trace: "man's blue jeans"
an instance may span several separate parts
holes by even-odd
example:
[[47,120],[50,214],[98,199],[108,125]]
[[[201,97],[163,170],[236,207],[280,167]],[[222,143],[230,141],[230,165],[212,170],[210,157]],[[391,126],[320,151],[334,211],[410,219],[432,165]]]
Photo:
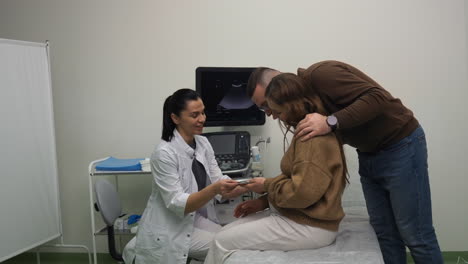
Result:
[[406,264],[406,253],[405,244],[409,249],[415,263],[434,264],[443,263],[442,257],[432,222],[431,200],[427,160],[427,149],[425,135],[422,127],[418,127],[413,133],[400,141],[376,153],[364,153],[358,151],[359,161],[359,173],[371,223],[376,233],[385,263],[390,264]]

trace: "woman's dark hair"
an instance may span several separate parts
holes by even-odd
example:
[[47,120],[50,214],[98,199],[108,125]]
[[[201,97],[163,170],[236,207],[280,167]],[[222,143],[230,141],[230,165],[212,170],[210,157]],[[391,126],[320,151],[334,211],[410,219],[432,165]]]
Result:
[[[299,121],[300,121],[309,113],[318,113],[325,116],[329,115],[328,111],[325,108],[321,99],[312,87],[306,85],[302,78],[292,73],[282,73],[272,78],[272,79],[265,91],[265,98],[280,106],[284,107],[287,113],[288,120],[283,122],[287,130],[284,132],[283,146],[285,150],[286,134],[291,131],[291,127],[295,127]],[[342,141],[340,137],[335,135],[339,143],[340,153],[343,164],[344,181],[349,183],[347,175],[347,168]]]
[[166,141],[170,141],[174,136],[173,132],[176,127],[176,125],[171,118],[171,114],[176,114],[174,115],[180,116],[180,112],[185,109],[188,101],[195,101],[200,98],[199,94],[195,91],[187,88],[183,88],[176,91],[171,96],[167,97],[164,103],[163,110],[163,118],[162,139]]
[[278,105],[285,107],[288,113],[288,119],[284,122],[288,127],[294,126],[304,118],[307,113],[318,113],[327,116],[328,114],[319,96],[314,90],[307,87],[303,80],[303,79],[292,73],[282,73],[272,78],[271,81],[267,87],[265,93],[265,98],[273,102]]

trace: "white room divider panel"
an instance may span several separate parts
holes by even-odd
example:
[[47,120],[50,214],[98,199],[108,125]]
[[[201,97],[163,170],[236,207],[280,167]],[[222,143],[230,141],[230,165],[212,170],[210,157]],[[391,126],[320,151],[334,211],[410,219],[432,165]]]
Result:
[[0,190],[0,262],[56,238],[60,237],[61,233],[59,207],[57,167],[53,117],[52,96],[47,44],[43,43],[35,43],[0,39]]

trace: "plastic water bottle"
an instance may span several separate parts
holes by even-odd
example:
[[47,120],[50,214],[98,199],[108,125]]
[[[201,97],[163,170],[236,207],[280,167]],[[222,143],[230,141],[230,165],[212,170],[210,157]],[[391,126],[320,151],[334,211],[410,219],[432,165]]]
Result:
[[261,159],[259,150],[258,146],[254,146],[251,148],[252,158],[253,162],[260,162],[260,158]]
[[261,161],[261,158],[258,146],[254,146],[251,148],[252,158],[252,165],[251,163],[252,175],[253,177],[257,177],[260,176],[263,170],[263,165]]

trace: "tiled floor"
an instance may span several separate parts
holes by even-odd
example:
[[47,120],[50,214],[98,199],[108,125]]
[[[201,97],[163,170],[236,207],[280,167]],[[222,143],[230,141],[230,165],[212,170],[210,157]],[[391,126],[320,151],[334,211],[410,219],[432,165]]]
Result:
[[[82,253],[40,253],[40,264],[89,264],[88,254]],[[35,253],[24,253],[17,256],[2,263],[3,264],[37,264],[37,257]],[[98,254],[98,264],[114,264],[119,262],[112,259],[109,254]]]

